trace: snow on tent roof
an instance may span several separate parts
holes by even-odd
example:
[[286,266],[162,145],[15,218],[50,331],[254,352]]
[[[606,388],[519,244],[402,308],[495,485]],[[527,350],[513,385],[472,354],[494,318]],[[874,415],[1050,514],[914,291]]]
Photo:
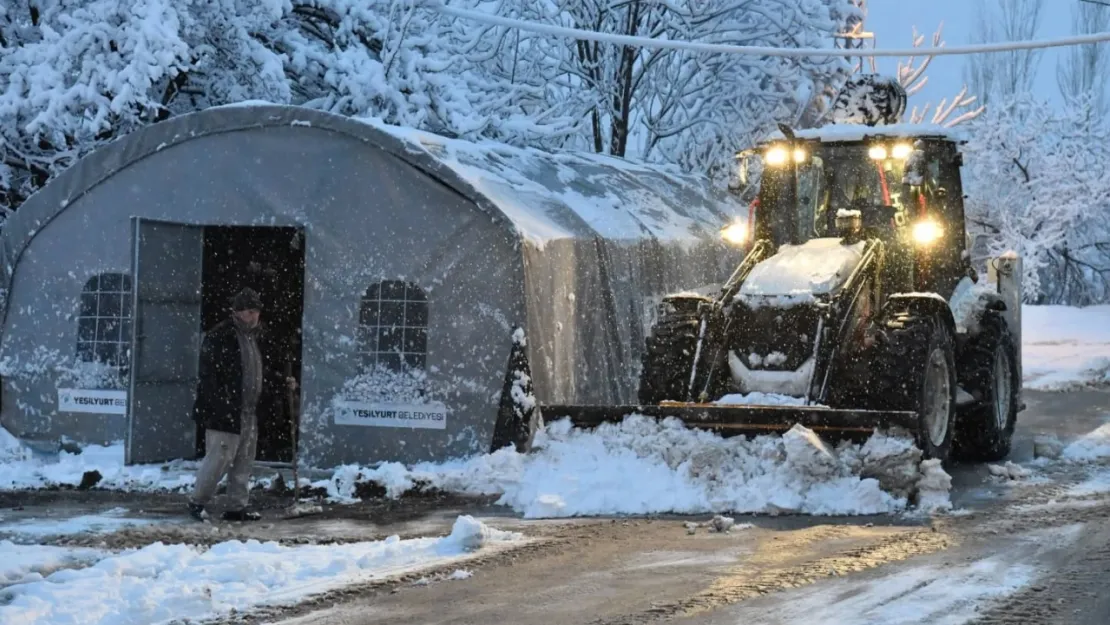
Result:
[[363,119],[365,123],[391,135],[442,163],[496,205],[526,238],[538,243],[551,239],[598,235],[611,240],[651,238],[670,241],[697,240],[717,236],[718,229],[740,212],[740,207],[730,195],[715,189],[707,179],[683,174],[670,168],[641,164],[593,153],[571,152],[549,152],[531,148],[519,148],[492,142],[475,142],[446,138],[430,133],[388,125],[376,119]]
[[[838,142],[861,141],[869,137],[892,138],[921,137],[932,137],[957,141],[964,141],[964,136],[960,131],[935,124],[901,124],[870,126],[859,124],[834,124],[816,128],[795,130],[795,136],[800,139],[827,142]],[[780,141],[786,139],[781,131],[775,130],[765,141]]]

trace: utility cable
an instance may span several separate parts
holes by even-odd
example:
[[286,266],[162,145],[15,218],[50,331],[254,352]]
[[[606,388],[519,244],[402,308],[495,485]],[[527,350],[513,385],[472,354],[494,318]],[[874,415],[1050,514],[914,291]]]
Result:
[[508,18],[481,12],[456,8],[435,2],[429,2],[423,5],[445,15],[487,24],[517,29],[524,31],[590,41],[647,48],[687,50],[695,52],[757,56],[802,58],[811,57],[897,57],[920,56],[949,56],[1032,50],[1102,43],[1110,41],[1110,31],[1054,39],[976,44],[946,47],[891,49],[787,48],[720,44],[661,39],[606,33]]

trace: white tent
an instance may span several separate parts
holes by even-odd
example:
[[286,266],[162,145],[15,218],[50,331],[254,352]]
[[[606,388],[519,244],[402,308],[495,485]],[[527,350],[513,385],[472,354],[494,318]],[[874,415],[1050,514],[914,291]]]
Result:
[[[121,138],[78,162],[27,201],[0,232],[3,299],[0,351],[3,392],[0,422],[17,436],[37,440],[126,441],[129,463],[195,457],[199,438],[191,414],[201,332],[226,315],[226,297],[245,284],[262,290],[275,360],[301,378],[300,451],[308,463],[323,467],[348,462],[435,460],[488,450],[514,326],[526,328],[537,398],[542,402],[601,403],[633,401],[640,355],[654,305],[664,293],[717,285],[738,261],[738,252],[721,243],[717,230],[740,211],[736,203],[701,179],[594,154],[554,153],[458,140],[289,106],[251,105],[224,107],[174,118]],[[277,413],[264,421],[260,460],[288,459],[290,421]]]

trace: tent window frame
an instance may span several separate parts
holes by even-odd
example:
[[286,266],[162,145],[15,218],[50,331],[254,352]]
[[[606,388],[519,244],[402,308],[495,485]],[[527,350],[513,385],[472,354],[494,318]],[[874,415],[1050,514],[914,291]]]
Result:
[[383,280],[367,287],[360,301],[358,331],[358,343],[363,369],[370,370],[381,367],[394,372],[426,369],[428,352],[429,300],[425,290],[415,283],[403,280]]
[[123,272],[103,272],[95,275],[86,281],[80,295],[77,322],[76,356],[79,361],[101,363],[114,369],[121,378],[128,377],[131,363],[131,329],[133,321],[133,286],[131,276]]

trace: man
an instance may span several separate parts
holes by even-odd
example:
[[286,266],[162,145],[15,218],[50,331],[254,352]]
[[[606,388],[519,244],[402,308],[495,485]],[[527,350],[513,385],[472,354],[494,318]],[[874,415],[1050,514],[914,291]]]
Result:
[[206,454],[197,473],[194,491],[188,503],[189,514],[201,521],[208,517],[205,508],[215,496],[218,484],[226,473],[228,477],[227,495],[232,506],[222,515],[225,520],[251,521],[261,519],[261,514],[247,509],[249,501],[249,482],[255,457],[258,437],[258,411],[260,403],[267,402],[266,381],[283,382],[295,389],[295,378],[287,378],[271,369],[259,341],[262,328],[260,321],[262,305],[258,293],[246,287],[232,298],[232,313],[229,319],[214,326],[205,336],[201,351],[197,395],[194,407],[194,420],[206,430]]

